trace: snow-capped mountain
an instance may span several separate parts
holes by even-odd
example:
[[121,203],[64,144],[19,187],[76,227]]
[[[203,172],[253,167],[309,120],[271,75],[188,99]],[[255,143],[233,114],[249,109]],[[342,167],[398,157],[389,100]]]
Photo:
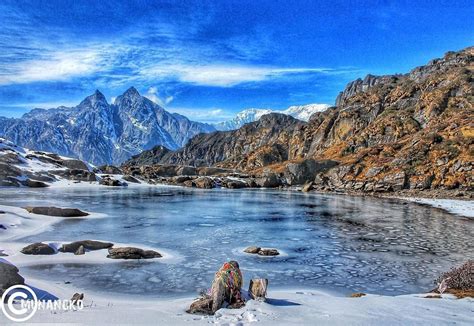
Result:
[[261,109],[251,108],[242,111],[237,114],[233,119],[218,123],[214,123],[214,127],[218,130],[224,131],[237,129],[247,123],[253,122],[259,120],[262,115],[268,114],[273,111],[269,109]]
[[143,151],[152,148],[157,145],[163,145],[170,149],[176,149],[182,146],[192,137],[199,133],[210,132],[216,129],[210,125],[192,121],[181,115],[169,113],[152,101],[140,95],[136,89],[132,87],[116,99],[113,104],[109,104],[103,94],[98,91],[84,99],[76,108],[61,107],[54,109],[34,109],[19,119],[0,118],[0,136],[8,139],[21,146],[44,151],[54,152],[62,155],[74,157],[99,165],[109,163],[118,164]]
[[284,114],[289,115],[299,120],[308,121],[311,115],[317,112],[321,112],[326,110],[330,105],[324,104],[309,104],[307,105],[295,106],[291,106],[284,110],[260,109],[252,108],[244,110],[238,113],[233,119],[226,121],[214,124],[214,127],[218,130],[225,131],[237,129],[241,127],[245,124],[259,120],[263,115],[271,113],[280,113]]

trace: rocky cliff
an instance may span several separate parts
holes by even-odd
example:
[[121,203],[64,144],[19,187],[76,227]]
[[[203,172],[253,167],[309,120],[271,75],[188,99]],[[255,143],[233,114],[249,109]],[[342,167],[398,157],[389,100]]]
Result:
[[[159,163],[201,166],[217,166],[243,170],[252,174],[274,174],[283,178],[282,183],[295,184],[289,178],[300,183],[314,182],[315,187],[323,189],[345,189],[367,191],[387,191],[411,188],[420,189],[438,188],[449,189],[459,188],[473,190],[474,134],[473,89],[474,47],[457,52],[449,52],[443,58],[434,60],[405,74],[378,77],[370,75],[350,83],[338,96],[335,107],[313,114],[307,123],[276,114],[270,114],[237,130],[196,136],[183,149],[163,155]],[[305,177],[291,178],[290,168],[297,173],[303,173]],[[315,162],[334,162],[328,165],[312,164]],[[318,166],[317,171],[311,171],[313,166]]]

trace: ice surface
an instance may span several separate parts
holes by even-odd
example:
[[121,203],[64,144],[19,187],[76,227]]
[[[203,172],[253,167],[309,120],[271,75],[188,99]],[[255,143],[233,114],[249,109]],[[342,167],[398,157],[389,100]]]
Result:
[[[202,190],[156,187],[139,187],[126,189],[90,188],[37,190],[33,189],[2,190],[0,204],[20,206],[35,205],[67,205],[89,211],[107,214],[103,219],[64,220],[45,232],[25,238],[20,242],[53,241],[59,242],[86,239],[100,239],[123,243],[133,243],[174,252],[184,258],[177,263],[165,264],[141,261],[125,261],[118,264],[50,264],[45,259],[43,265],[24,267],[24,273],[47,279],[53,275],[57,281],[70,281],[77,287],[113,293],[124,293],[157,297],[170,297],[194,293],[209,286],[215,272],[225,260],[234,259],[239,261],[247,284],[251,277],[269,277],[271,288],[320,288],[343,292],[356,291],[384,294],[420,293],[434,288],[432,281],[442,272],[474,256],[473,243],[474,226],[472,220],[451,215],[436,209],[390,199],[383,199],[261,190]],[[261,257],[243,253],[241,249],[251,245],[280,249],[283,254],[276,257]],[[162,196],[164,191],[174,196]]]

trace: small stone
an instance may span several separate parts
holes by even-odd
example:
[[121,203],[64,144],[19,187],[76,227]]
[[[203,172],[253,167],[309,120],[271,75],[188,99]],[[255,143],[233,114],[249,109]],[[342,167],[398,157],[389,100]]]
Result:
[[277,249],[269,248],[263,248],[258,251],[258,255],[265,256],[276,256],[280,254]]
[[52,255],[56,253],[54,249],[47,244],[41,243],[35,243],[24,247],[21,251],[21,253],[28,255]]
[[253,299],[263,299],[265,302],[268,285],[268,279],[251,279],[250,281],[249,290],[248,292]]
[[248,247],[244,250],[244,252],[252,254],[257,254],[261,249],[260,247],[252,246]]
[[155,251],[151,250],[144,250],[139,248],[131,247],[123,247],[119,248],[112,248],[108,249],[109,255],[108,253],[107,258],[114,259],[144,259],[161,258],[162,256],[161,254]]
[[353,293],[349,296],[352,298],[357,298],[362,297],[367,295],[364,293]]
[[305,184],[302,189],[302,192],[308,192],[312,190],[313,188],[313,182],[308,182],[310,183]]
[[193,302],[190,307],[186,312],[192,314],[198,314],[211,315],[212,313],[212,306],[213,300],[209,297],[202,297]]
[[84,297],[84,293],[76,293],[72,296],[71,301],[73,305],[77,305],[79,301],[83,301]]
[[92,240],[80,240],[82,241],[78,241],[67,244],[63,244],[59,249],[60,252],[67,252],[74,253],[80,249],[81,245],[84,249],[91,250],[96,250],[107,249],[113,247],[114,244],[109,242],[104,242]]

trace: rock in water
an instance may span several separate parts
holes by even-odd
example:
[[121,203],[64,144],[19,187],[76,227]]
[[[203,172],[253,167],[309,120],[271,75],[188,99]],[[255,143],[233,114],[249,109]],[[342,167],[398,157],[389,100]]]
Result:
[[24,247],[21,251],[21,253],[28,255],[52,255],[56,253],[56,251],[51,247],[47,244],[41,243],[35,243]]
[[266,296],[268,285],[268,279],[252,279],[251,281],[250,279],[249,292],[250,296],[254,299],[260,299],[264,301],[266,300]]
[[24,284],[24,278],[18,274],[19,271],[17,267],[8,263],[4,262],[0,262],[0,296],[3,295],[4,291],[13,285]]
[[257,254],[261,249],[260,247],[252,246],[248,247],[244,250],[244,252],[252,254]]
[[65,217],[79,217],[88,216],[89,214],[78,209],[72,208],[68,208],[48,207],[26,207],[25,209],[30,213],[44,215],[52,216]]
[[155,251],[151,250],[144,250],[139,248],[129,247],[124,247],[120,248],[111,248],[108,250],[109,254],[108,253],[107,258],[116,259],[144,259],[161,258],[162,256],[161,254]]
[[90,250],[98,250],[111,248],[114,244],[109,242],[105,242],[90,240],[81,240],[83,241],[78,241],[67,244],[63,244],[59,250],[61,252],[67,252],[74,253],[78,251],[81,246],[85,249]]
[[83,245],[82,245],[75,251],[74,255],[83,255],[85,254],[85,250]]
[[280,254],[277,249],[269,248],[263,248],[259,250],[258,255],[265,256],[276,256]]
[[212,314],[212,299],[209,297],[202,297],[193,302],[190,307],[186,312],[192,314],[203,314],[208,315]]
[[71,301],[73,305],[77,305],[79,301],[83,301],[84,297],[84,293],[76,293],[72,296]]

